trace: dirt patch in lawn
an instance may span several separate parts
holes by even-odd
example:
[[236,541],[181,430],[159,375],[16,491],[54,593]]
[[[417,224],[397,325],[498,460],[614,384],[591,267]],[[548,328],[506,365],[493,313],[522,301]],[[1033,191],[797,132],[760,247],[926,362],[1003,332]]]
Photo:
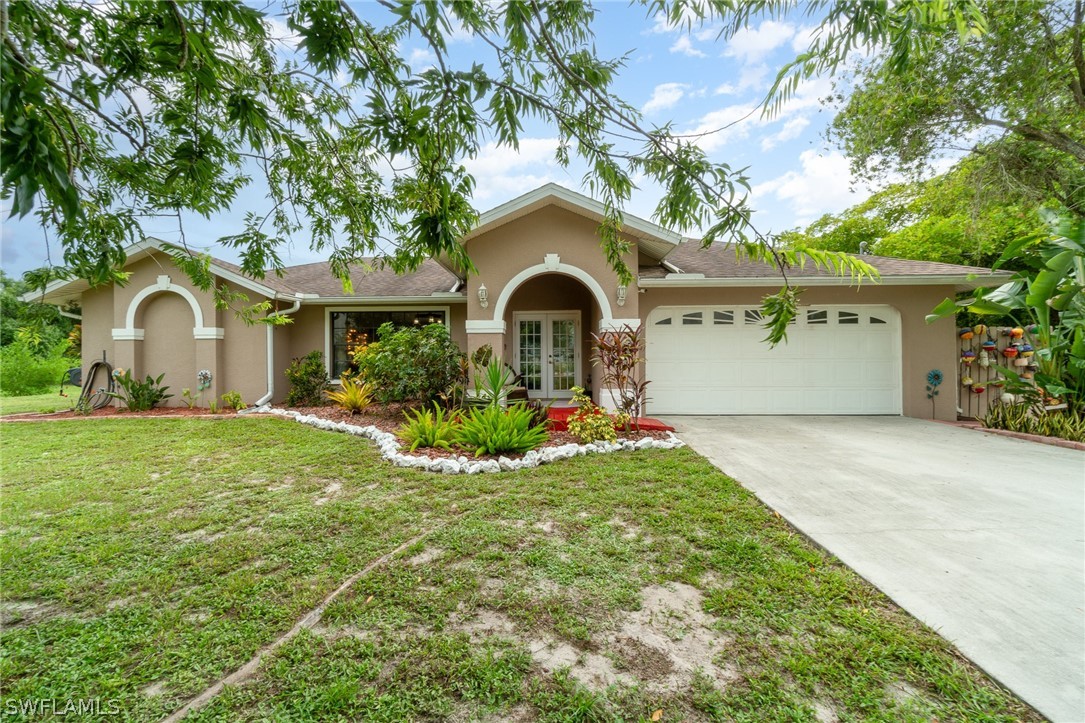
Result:
[[39,600],[26,600],[22,601],[8,601],[0,602],[0,626],[5,627],[20,625],[26,625],[53,617],[59,613],[60,608],[56,603]]
[[687,689],[699,671],[722,687],[736,679],[736,672],[713,662],[727,649],[728,639],[714,630],[714,619],[702,611],[702,592],[691,586],[675,583],[651,586],[641,591],[642,606],[640,610],[623,613],[621,624],[607,633],[595,636],[587,645],[578,645],[544,632],[524,630],[502,612],[481,607],[469,613],[456,613],[449,619],[449,629],[466,633],[476,645],[489,637],[511,639],[526,645],[537,667],[548,674],[567,667],[571,676],[590,689],[599,691],[616,684],[640,684],[658,692],[671,693]]

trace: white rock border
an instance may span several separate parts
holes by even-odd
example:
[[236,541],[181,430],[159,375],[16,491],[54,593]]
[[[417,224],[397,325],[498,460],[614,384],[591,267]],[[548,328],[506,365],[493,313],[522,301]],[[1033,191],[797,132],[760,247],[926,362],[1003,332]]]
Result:
[[474,461],[462,455],[456,458],[403,454],[396,436],[371,425],[363,427],[343,422],[336,422],[312,415],[304,415],[296,411],[277,408],[259,408],[251,411],[293,418],[297,422],[323,430],[340,432],[372,439],[378,446],[383,458],[400,467],[447,474],[470,474],[509,471],[533,468],[548,463],[588,454],[606,454],[615,452],[649,449],[673,449],[685,446],[684,442],[672,433],[668,433],[670,438],[661,440],[645,437],[637,441],[599,442],[580,445],[573,443],[555,447],[545,447],[527,452],[521,459],[512,459],[502,456],[497,459]]

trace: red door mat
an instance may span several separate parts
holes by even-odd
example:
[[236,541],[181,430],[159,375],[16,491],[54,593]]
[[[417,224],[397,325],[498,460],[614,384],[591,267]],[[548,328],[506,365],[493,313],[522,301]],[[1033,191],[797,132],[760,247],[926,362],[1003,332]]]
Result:
[[[575,407],[568,406],[566,407],[551,407],[548,411],[548,416],[551,421],[552,428],[556,431],[565,431],[567,428],[567,420],[578,409]],[[674,428],[658,419],[641,417],[637,420],[639,423],[639,429],[643,431],[674,431]]]

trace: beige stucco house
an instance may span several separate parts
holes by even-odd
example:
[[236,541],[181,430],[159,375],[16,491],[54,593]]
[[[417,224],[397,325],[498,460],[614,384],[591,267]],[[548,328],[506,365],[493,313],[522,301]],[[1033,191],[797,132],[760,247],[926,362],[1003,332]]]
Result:
[[[808,268],[791,270],[791,278],[803,289],[801,314],[789,331],[789,342],[772,350],[764,344],[759,305],[762,297],[780,287],[780,276],[769,265],[739,260],[726,245],[707,248],[648,221],[627,215],[623,228],[631,247],[626,262],[639,273],[634,284],[624,288],[606,261],[596,232],[604,212],[601,203],[557,185],[547,185],[483,214],[476,228],[462,240],[479,273],[465,278],[433,259],[415,273],[399,276],[388,270],[356,269],[350,295],[322,262],[288,268],[282,277],[248,278],[233,265],[215,260],[210,267],[219,280],[256,301],[267,299],[294,323],[282,326],[248,325],[215,306],[209,293],[198,291],[152,239],[128,250],[128,284],[91,289],[82,281],[57,282],[27,299],[62,304],[77,300],[82,310],[84,368],[101,357],[140,376],[164,374],[178,405],[182,387],[195,388],[197,371],[209,370],[213,377],[202,403],[236,389],[248,403],[280,402],[287,393],[284,371],[292,358],[322,350],[333,379],[346,367],[350,343],[389,320],[399,324],[444,323],[465,352],[489,344],[523,374],[531,397],[566,399],[574,385],[589,387],[598,401],[600,394],[591,361],[591,333],[629,325],[645,328],[650,414],[876,414],[932,417],[925,387],[928,370],[943,370],[947,388],[954,384],[959,352],[952,318],[927,325],[924,317],[941,300],[959,291],[1000,280],[988,269],[869,256],[864,258],[881,272],[880,282],[855,285],[848,279]],[[942,394],[933,414],[942,420],[955,418],[955,394]]]

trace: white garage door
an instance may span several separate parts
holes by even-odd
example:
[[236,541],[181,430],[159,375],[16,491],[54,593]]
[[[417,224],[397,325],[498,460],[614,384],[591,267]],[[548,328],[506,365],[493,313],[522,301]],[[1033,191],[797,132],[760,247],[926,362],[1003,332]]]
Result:
[[649,412],[654,415],[673,414],[901,414],[901,351],[899,314],[891,307],[876,305],[803,307],[788,331],[788,341],[772,348],[762,341],[766,335],[759,308],[746,306],[662,307],[652,311],[646,323],[646,375],[648,379]]

